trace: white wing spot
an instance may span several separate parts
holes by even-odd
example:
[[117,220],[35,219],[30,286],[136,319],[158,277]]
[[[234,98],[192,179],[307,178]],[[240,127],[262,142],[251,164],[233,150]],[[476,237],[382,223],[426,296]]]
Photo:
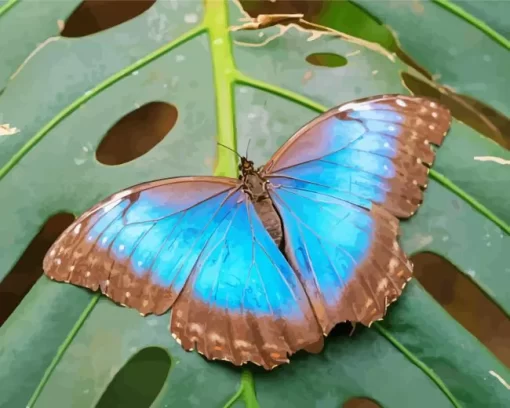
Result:
[[191,325],[190,323],[190,331],[191,333],[195,332],[197,335],[201,335],[203,332],[203,327],[196,323],[192,323]]
[[407,105],[403,100],[399,99],[396,100],[397,105],[401,106],[402,107],[406,107]]
[[91,273],[90,271],[87,271],[85,275],[87,278],[90,277]]
[[243,348],[247,349],[251,347],[250,343],[247,342],[243,340],[235,340],[234,343],[235,348]]
[[81,229],[81,224],[77,224],[74,229],[73,231],[75,235],[79,234],[79,233]]
[[389,143],[385,142],[383,146],[386,148],[389,148],[390,147]]
[[412,184],[413,182],[413,185],[418,185],[418,184],[417,180],[413,180]]
[[50,252],[50,256],[54,256],[55,254],[55,250],[54,249]]
[[131,296],[130,292],[126,292],[125,295],[126,298],[129,298]]
[[108,286],[110,283],[110,281],[108,280],[105,281],[105,286]]
[[138,261],[137,264],[138,266],[142,266],[143,262],[142,261]]
[[432,123],[430,126],[429,124],[429,129],[432,130],[436,129],[435,128],[435,127]]
[[388,130],[391,131],[395,131],[395,127],[393,126],[388,126]]
[[388,166],[387,165],[383,165],[383,169],[386,170],[388,170]]
[[383,278],[380,282],[377,287],[376,292],[379,292],[387,286],[388,280],[387,278]]
[[119,250],[122,251],[126,248],[125,247],[122,243],[120,246],[119,244]]
[[55,263],[58,265],[62,264],[61,263],[61,259],[57,258],[56,260],[55,258]]
[[418,164],[422,164],[422,160],[419,158],[418,157],[416,161]]
[[226,343],[225,342],[224,338],[223,338],[216,333],[213,332],[208,335],[210,341],[215,342],[222,344]]
[[432,108],[437,108],[437,104],[434,102],[430,102],[430,105],[428,105]]
[[428,140],[424,140],[424,144],[427,145],[431,144],[430,143]]
[[433,118],[437,118],[438,117],[438,113],[436,112],[432,112],[432,116]]
[[149,300],[145,300],[142,302],[142,306],[145,307],[147,306],[149,302],[147,301]]
[[70,266],[69,268],[69,272],[70,270],[72,272],[75,268],[75,266]]
[[107,242],[107,237],[104,237],[101,242],[104,244]]

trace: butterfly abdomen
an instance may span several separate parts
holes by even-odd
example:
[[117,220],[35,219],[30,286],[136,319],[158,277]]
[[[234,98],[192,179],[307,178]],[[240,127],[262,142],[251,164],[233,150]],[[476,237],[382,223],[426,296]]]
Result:
[[273,239],[278,247],[280,247],[283,235],[282,224],[281,220],[269,196],[266,185],[267,181],[258,173],[251,168],[250,171],[243,173],[243,180],[245,191],[248,194],[252,201],[256,211],[262,222],[265,228]]
[[255,210],[262,221],[264,226],[279,248],[282,241],[283,232],[282,229],[282,224],[279,216],[274,207],[272,202],[269,196],[268,198],[262,199],[254,203]]

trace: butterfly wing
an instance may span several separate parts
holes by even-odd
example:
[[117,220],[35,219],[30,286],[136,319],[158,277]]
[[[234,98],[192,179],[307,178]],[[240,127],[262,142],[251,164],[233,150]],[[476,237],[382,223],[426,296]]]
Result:
[[336,191],[370,201],[381,206],[397,217],[406,218],[412,216],[423,199],[423,188],[427,186],[428,166],[432,164],[435,154],[430,144],[440,145],[449,128],[451,119],[449,111],[436,103],[424,98],[399,95],[385,95],[348,103],[332,109],[307,124],[279,149],[262,170],[269,177],[283,176],[288,179],[304,180]]
[[225,201],[240,187],[234,179],[206,177],[187,178],[181,177],[144,183],[110,196],[87,211],[71,224],[51,247],[43,262],[44,272],[52,279],[68,282],[95,290],[100,288],[103,293],[117,302],[138,309],[142,314],[153,313],[162,314],[172,305],[183,286],[206,238],[214,231],[210,226],[218,223],[230,210]]
[[171,327],[172,333],[185,349],[196,349],[211,359],[224,359],[240,365],[250,361],[269,369],[288,361],[287,356],[303,348],[313,352],[322,349],[323,336],[306,295],[296,275],[262,224],[251,201],[241,195],[232,209],[232,215],[222,223],[204,247],[189,280],[174,306]]
[[446,109],[427,99],[397,95],[387,95],[352,102],[331,110],[308,124],[278,150],[262,171],[270,182],[270,194],[283,221],[287,256],[303,284],[324,332],[328,332],[337,323],[343,321],[361,322],[367,325],[383,316],[389,303],[397,299],[406,283],[412,277],[412,267],[397,242],[399,227],[397,217],[403,218],[410,217],[420,205],[427,182],[428,164],[433,163],[434,155],[431,144],[440,145],[449,128],[451,116]]
[[186,349],[196,348],[209,358],[225,359],[239,365],[249,361],[271,368],[285,361],[287,354],[322,341],[321,333],[301,284],[261,223],[237,180],[217,177],[194,177],[169,179],[142,184],[109,197],[83,214],[63,233],[50,249],[43,262],[45,273],[51,278],[100,291],[117,302],[139,310],[142,314],[153,313],[161,314],[173,307],[171,332]]

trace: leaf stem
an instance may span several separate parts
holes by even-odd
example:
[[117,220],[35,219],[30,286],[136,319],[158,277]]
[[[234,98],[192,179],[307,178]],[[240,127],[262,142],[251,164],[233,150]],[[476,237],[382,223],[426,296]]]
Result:
[[463,190],[442,174],[430,168],[430,176],[444,186],[456,194],[469,204],[479,212],[492,221],[501,228],[508,234],[510,234],[510,226],[507,224],[486,207],[474,198],[468,194]]
[[232,397],[224,406],[223,408],[231,408],[239,399],[243,398],[246,408],[260,408],[259,404],[256,398],[253,376],[249,369],[244,369],[241,375],[241,383],[236,393]]
[[70,344],[85,321],[94,308],[100,298],[101,292],[94,294],[94,295],[67,336],[63,343],[59,347],[55,356],[45,372],[41,380],[27,404],[27,408],[31,408],[34,404],[41,393],[48,380]]
[[442,7],[461,18],[465,20],[469,23],[476,27],[504,47],[510,50],[510,41],[502,35],[490,27],[484,22],[466,11],[461,7],[456,4],[452,3],[448,0],[432,0],[437,4]]
[[[259,89],[260,90],[271,93],[275,95],[299,104],[302,106],[320,113],[326,112],[329,108],[294,92],[251,78],[241,73],[236,73],[236,82]],[[481,203],[469,194],[465,192],[444,175],[432,169],[429,174],[431,178],[437,181],[452,192],[460,197],[469,204],[476,210],[485,216],[497,225],[507,233],[510,234],[510,226],[497,216]]]
[[0,180],[38,143],[46,134],[60,123],[64,119],[71,114],[82,105],[91,99],[96,95],[133,72],[141,68],[169,51],[186,42],[205,32],[206,28],[203,24],[197,26],[173,41],[158,49],[108,78],[80,97],[62,110],[45,125],[24,145],[13,156],[0,170]]
[[[228,28],[228,8],[225,1],[211,0],[204,0],[205,8],[204,23],[208,30],[209,35],[216,95],[217,141],[237,152],[235,129],[235,115],[233,91],[234,76],[236,71],[234,64]],[[215,171],[215,175],[237,177],[237,158],[234,153],[218,146],[217,151],[217,165]]]
[[402,344],[387,330],[378,322],[375,322],[371,325],[378,330],[382,336],[388,340],[401,352],[414,364],[424,372],[441,390],[448,398],[451,401],[455,408],[461,408],[460,404],[445,384],[436,373],[425,364],[409,350]]

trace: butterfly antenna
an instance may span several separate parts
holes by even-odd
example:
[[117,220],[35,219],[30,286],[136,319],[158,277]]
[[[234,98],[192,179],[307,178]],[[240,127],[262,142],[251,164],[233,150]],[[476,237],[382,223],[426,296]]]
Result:
[[232,149],[227,146],[226,146],[221,143],[217,142],[217,144],[236,154],[239,158],[243,158],[242,157],[239,153]]
[[247,145],[246,153],[245,157],[246,157],[247,160],[248,158],[248,153],[249,147],[251,140],[250,138]]

